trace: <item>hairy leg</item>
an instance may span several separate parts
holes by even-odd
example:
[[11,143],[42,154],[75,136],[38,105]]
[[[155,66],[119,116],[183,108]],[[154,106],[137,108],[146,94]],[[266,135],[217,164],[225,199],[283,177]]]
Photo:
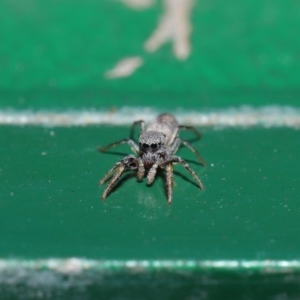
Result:
[[110,176],[111,174],[115,173],[109,183],[103,194],[102,198],[105,199],[107,195],[113,186],[125,170],[136,170],[138,167],[138,159],[132,155],[131,155],[124,157],[121,161],[117,162],[105,175],[103,179],[100,181],[100,185],[103,185],[107,180]]
[[166,184],[167,190],[168,204],[171,205],[172,201],[172,194],[173,176],[173,165],[170,163],[171,164],[167,164],[166,169]]
[[179,125],[179,129],[180,131],[182,130],[186,130],[193,131],[199,140],[201,137],[202,137],[199,131],[193,126],[191,126]]
[[181,139],[180,138],[176,138],[171,145],[170,151],[171,149],[172,154],[175,154],[178,150],[180,146],[181,142]]
[[203,159],[201,155],[195,147],[185,140],[184,140],[180,138],[176,138],[171,147],[171,150],[174,155],[177,151],[181,143],[191,150],[196,156],[199,162],[204,166],[206,165],[206,163],[204,159]]
[[171,161],[170,159],[169,163],[178,163],[182,164],[187,171],[192,175],[197,182],[200,188],[200,189],[204,190],[204,187],[201,181],[197,175],[196,174],[194,170],[190,167],[186,161],[181,158],[177,156],[172,156]]
[[105,175],[101,181],[100,180],[99,185],[103,185],[114,171],[123,164],[121,162],[117,162]]
[[105,197],[106,199],[108,193],[110,192],[112,188],[121,176],[125,170],[125,167],[122,163],[117,170],[115,174],[110,181],[104,192],[102,196],[102,199],[105,200]]
[[113,147],[123,144],[128,143],[132,150],[135,154],[138,154],[139,150],[139,148],[137,144],[131,139],[124,139],[110,144],[104,147],[97,148],[99,152],[104,152]]
[[131,127],[130,135],[130,139],[133,139],[134,137],[134,130],[136,126],[140,126],[140,134],[144,132],[145,130],[145,122],[142,120],[137,121],[133,122],[132,126]]

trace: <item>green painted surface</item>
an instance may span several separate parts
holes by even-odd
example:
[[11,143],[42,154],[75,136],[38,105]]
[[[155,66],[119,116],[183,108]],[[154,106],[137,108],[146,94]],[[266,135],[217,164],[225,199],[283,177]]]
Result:
[[[194,143],[209,164],[205,169],[197,164],[189,151],[183,148],[179,154],[188,159],[205,184],[206,191],[200,191],[182,167],[176,167],[173,206],[167,207],[163,176],[159,176],[152,187],[147,187],[145,182],[137,183],[134,176],[127,176],[103,204],[99,199],[104,189],[97,186],[98,181],[113,163],[129,152],[126,146],[114,151],[124,154],[98,154],[96,147],[129,135],[126,127],[95,127],[53,128],[0,126],[1,145],[0,150],[0,257],[26,259],[76,256],[100,259],[130,259],[261,260],[274,259],[289,260],[300,259],[299,218],[299,131],[287,129],[229,129],[218,131],[205,128],[203,140]],[[3,0],[0,4],[0,110],[29,110],[106,109],[127,106],[151,106],[158,110],[175,110],[180,107],[196,110],[245,105],[260,106],[277,104],[300,107],[300,77],[299,40],[300,14],[298,1],[260,0],[232,1],[210,0],[196,1],[192,13],[191,56],[184,62],[174,59],[171,44],[166,44],[153,55],[143,50],[143,44],[155,29],[163,11],[161,0],[147,10],[135,11],[116,1],[103,0],[71,1]],[[299,294],[298,275],[245,275],[243,271],[237,274],[212,272],[200,274],[191,271],[184,281],[178,274],[158,276],[143,274],[134,281],[132,275],[114,274],[115,281],[104,280],[102,287],[93,286],[90,295],[104,294],[119,299],[113,291],[123,283],[124,299],[138,298],[140,294],[154,287],[147,281],[153,279],[171,285],[176,294],[215,299],[224,295],[241,295],[241,299],[257,298],[257,293],[266,295],[261,299],[298,298]],[[131,78],[111,80],[104,79],[104,73],[111,68],[123,57],[138,55],[144,59],[144,64]],[[24,289],[23,283],[19,286],[14,286],[7,299],[19,297]],[[76,298],[80,293],[75,288],[65,295],[59,288],[56,297]],[[161,290],[157,284],[155,292],[172,297],[171,289]],[[208,289],[196,289],[199,281]],[[39,297],[33,286],[31,298]],[[43,297],[51,299],[50,294],[45,291]]]
[[[298,167],[295,163],[299,152],[299,132],[287,129],[276,129],[262,130],[258,129],[213,131],[206,129],[204,139],[195,144],[209,164],[206,168],[192,162],[196,159],[185,149],[180,150],[180,155],[189,160],[205,184],[206,191],[200,191],[182,167],[176,166],[173,206],[166,205],[166,199],[163,176],[157,178],[153,186],[147,187],[145,181],[139,184],[133,175],[125,175],[124,179],[104,203],[99,200],[104,187],[97,187],[98,181],[113,164],[124,155],[101,154],[96,151],[97,145],[103,145],[128,135],[128,128],[101,127],[67,128],[1,127],[2,142],[1,153],[1,190],[0,231],[1,239],[0,256],[8,258],[15,257],[33,258],[38,257],[71,257],[75,256],[102,259],[164,259],[231,260],[299,259],[300,243],[297,224],[300,212],[299,195],[300,180]],[[130,150],[125,145],[115,151],[126,154]]]

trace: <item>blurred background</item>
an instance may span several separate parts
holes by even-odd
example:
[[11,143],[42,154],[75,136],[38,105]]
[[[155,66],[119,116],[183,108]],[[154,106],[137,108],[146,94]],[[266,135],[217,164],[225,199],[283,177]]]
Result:
[[247,103],[255,105],[274,104],[298,104],[300,75],[300,41],[299,37],[300,19],[300,9],[298,1],[266,0],[223,1],[219,0],[118,0],[57,0],[49,1],[27,0],[3,0],[0,4],[0,99],[2,107],[25,108],[48,108],[78,107],[109,108],[113,106],[156,106],[159,102],[166,108],[180,106],[190,108],[234,106]]

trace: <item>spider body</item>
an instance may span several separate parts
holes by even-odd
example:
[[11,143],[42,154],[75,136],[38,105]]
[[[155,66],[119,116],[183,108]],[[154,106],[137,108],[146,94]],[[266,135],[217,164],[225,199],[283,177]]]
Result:
[[[99,148],[99,152],[103,152],[112,147],[125,143],[129,144],[132,150],[137,156],[130,155],[125,157],[114,165],[112,169],[108,171],[104,178],[100,181],[100,185],[106,182],[110,175],[114,174],[111,179],[102,196],[102,199],[105,199],[107,195],[125,170],[137,170],[137,177],[140,182],[147,172],[147,182],[149,186],[154,180],[158,168],[166,169],[166,181],[168,200],[168,204],[171,204],[172,200],[173,168],[173,164],[179,163],[183,165],[187,171],[191,173],[201,189],[205,188],[196,174],[184,160],[180,157],[175,155],[180,145],[182,144],[189,148],[195,154],[202,165],[206,164],[197,150],[188,142],[182,139],[178,136],[180,130],[193,130],[199,139],[201,136],[197,130],[191,126],[187,126],[179,125],[177,121],[173,115],[165,113],[160,115],[145,128],[145,122],[141,120],[134,122],[132,126],[130,139],[125,139],[111,144],[105,147]],[[134,126],[140,125],[140,133],[138,145],[133,141]]]

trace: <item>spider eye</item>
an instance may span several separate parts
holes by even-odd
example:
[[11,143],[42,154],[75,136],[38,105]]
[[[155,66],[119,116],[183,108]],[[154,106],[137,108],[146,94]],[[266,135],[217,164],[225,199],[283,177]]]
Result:
[[156,150],[158,146],[158,144],[151,144],[151,148],[152,150]]
[[142,145],[143,149],[147,150],[149,147],[149,145],[145,143],[143,144]]

